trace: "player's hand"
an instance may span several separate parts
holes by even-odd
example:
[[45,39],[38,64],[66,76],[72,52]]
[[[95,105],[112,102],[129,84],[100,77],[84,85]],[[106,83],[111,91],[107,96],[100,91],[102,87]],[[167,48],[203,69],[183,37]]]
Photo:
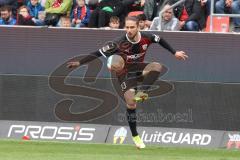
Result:
[[72,61],[67,63],[67,68],[75,68],[80,66],[80,62],[78,61]]
[[188,58],[188,54],[187,56],[186,53],[183,51],[178,51],[175,53],[175,57],[179,60],[186,60]]

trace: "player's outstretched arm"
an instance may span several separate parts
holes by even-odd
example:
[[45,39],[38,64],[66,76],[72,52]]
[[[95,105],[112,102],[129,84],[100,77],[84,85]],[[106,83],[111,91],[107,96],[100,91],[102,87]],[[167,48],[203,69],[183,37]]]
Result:
[[169,51],[179,60],[186,60],[188,57],[184,51],[176,51],[167,41],[162,38],[161,38],[158,36],[153,34],[152,38],[155,43],[158,42],[161,46]]
[[93,52],[86,56],[82,59],[80,61],[74,60],[71,61],[67,63],[67,68],[76,68],[80,66],[81,65],[87,64],[88,63],[101,56],[102,56],[101,52],[99,50],[94,52]]
[[87,64],[88,63],[94,60],[95,59],[100,57],[103,56],[106,58],[107,58],[107,54],[109,56],[113,55],[116,51],[117,50],[117,46],[116,43],[112,42],[110,42],[103,47],[97,51],[90,53],[90,54],[79,61],[75,60],[73,60],[67,63],[67,68],[76,68],[80,66],[81,65]]
[[176,59],[181,60],[185,60],[189,57],[188,56],[184,51],[176,51],[174,55],[175,55]]

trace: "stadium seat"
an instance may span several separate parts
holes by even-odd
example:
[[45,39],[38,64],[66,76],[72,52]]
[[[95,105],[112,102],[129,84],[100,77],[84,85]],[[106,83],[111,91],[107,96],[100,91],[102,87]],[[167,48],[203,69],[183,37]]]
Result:
[[[230,18],[228,17],[213,17],[213,21],[212,26],[213,24],[213,30],[211,31],[216,32],[229,32],[230,20]],[[210,17],[209,15],[207,19],[206,32],[210,32]]]
[[129,12],[128,15],[128,16],[132,17],[130,16],[137,16],[141,14],[145,14],[144,13],[143,11],[131,11],[133,12]]

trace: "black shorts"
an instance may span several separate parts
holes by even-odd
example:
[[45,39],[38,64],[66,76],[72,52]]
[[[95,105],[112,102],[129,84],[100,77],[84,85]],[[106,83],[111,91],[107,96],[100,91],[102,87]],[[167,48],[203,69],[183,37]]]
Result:
[[127,64],[123,73],[119,75],[117,75],[118,81],[118,82],[123,93],[124,93],[128,90],[132,88],[134,88],[136,89],[139,84],[143,82],[143,75],[142,73],[144,69],[149,63],[130,63],[132,64]]

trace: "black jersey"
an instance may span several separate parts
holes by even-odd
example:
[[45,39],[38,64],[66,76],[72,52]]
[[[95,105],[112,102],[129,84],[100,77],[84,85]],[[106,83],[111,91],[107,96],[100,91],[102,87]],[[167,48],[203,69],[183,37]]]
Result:
[[[158,35],[153,34],[145,32],[138,32],[140,38],[138,42],[134,42],[132,41],[125,35],[117,39],[112,42],[108,42],[110,43],[103,47],[98,51],[104,56],[107,57],[113,54],[119,54],[125,59],[126,63],[134,63],[143,62],[148,48],[152,43],[159,43],[161,39]],[[176,52],[170,47],[171,48],[170,51],[174,52],[173,55]]]
[[157,43],[164,47],[164,48],[168,50],[174,55],[176,51],[162,38],[161,38],[157,35],[151,33],[145,32],[138,32],[139,35],[140,33],[140,39],[137,43],[132,41],[125,35],[113,41],[109,42],[97,51],[90,54],[91,55],[85,58],[80,61],[81,64],[86,63],[92,60],[97,57],[103,56],[106,58],[114,54],[118,54],[122,56],[124,59],[126,63],[136,63],[143,62],[144,60],[145,55],[148,48],[152,43]]

